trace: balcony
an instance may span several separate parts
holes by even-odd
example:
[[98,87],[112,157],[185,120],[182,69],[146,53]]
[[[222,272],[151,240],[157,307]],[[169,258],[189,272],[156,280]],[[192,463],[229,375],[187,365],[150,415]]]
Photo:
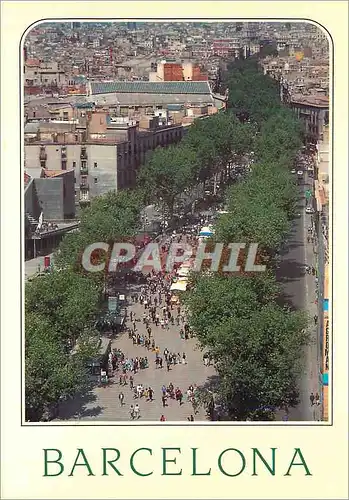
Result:
[[90,204],[90,200],[89,195],[87,191],[83,191],[85,192],[80,192],[80,194],[79,203],[81,207],[86,206],[88,206]]
[[88,191],[89,189],[89,184],[85,182],[80,182],[80,190],[84,191]]
[[80,174],[83,175],[88,175],[88,168],[86,166],[82,167],[84,166],[80,167]]
[[80,159],[83,160],[87,160],[88,158],[86,149],[81,149]]
[[81,207],[85,207],[90,205],[90,199],[86,198],[87,199],[81,199],[80,198],[79,203]]

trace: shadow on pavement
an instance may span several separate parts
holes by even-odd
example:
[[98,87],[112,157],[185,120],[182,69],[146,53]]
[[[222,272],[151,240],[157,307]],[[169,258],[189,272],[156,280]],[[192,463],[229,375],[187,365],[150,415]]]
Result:
[[82,417],[86,418],[91,417],[95,417],[99,415],[103,412],[104,409],[105,408],[98,405],[99,406],[93,407],[95,408],[84,409],[79,413],[79,417]]
[[100,405],[90,408],[86,408],[87,405],[91,405],[93,403],[97,400],[97,396],[91,392],[92,386],[88,388],[88,392],[83,394],[81,393],[75,396],[74,399],[70,399],[64,402],[62,402],[59,408],[58,413],[57,419],[62,420],[77,419],[81,417],[96,416],[102,413],[103,409]]
[[276,278],[279,283],[285,283],[296,280],[299,280],[304,277],[306,273],[304,264],[300,263],[293,259],[285,259],[281,261],[280,266],[276,270]]

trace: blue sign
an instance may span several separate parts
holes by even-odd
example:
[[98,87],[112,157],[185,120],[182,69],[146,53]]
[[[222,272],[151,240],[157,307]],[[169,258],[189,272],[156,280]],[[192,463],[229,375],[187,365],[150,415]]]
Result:
[[329,310],[329,299],[324,299],[323,302],[323,310],[324,312],[328,312]]
[[326,372],[327,373],[323,373],[322,376],[322,382],[324,386],[328,386],[328,373]]

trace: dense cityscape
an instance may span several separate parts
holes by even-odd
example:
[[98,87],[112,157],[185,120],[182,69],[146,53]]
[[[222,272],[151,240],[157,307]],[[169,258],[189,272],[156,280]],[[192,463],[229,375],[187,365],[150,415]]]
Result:
[[280,421],[328,421],[329,415],[330,333],[328,315],[329,308],[330,72],[328,39],[318,27],[305,23],[238,22],[220,23],[115,23],[42,23],[29,32],[23,46],[24,218],[25,241],[25,385],[27,421]]

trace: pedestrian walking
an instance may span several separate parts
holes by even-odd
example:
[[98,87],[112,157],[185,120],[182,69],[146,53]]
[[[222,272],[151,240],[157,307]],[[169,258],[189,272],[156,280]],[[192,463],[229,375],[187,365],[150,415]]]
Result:
[[320,405],[320,397],[319,393],[316,393],[315,397],[315,401],[316,405]]
[[316,326],[318,322],[318,316],[316,315],[315,314],[313,318],[314,320],[314,325]]
[[180,406],[182,405],[183,395],[180,389],[177,387],[175,395],[176,395],[176,399],[179,403],[179,407]]
[[134,408],[134,414],[136,419],[139,419],[140,417],[140,408],[138,404],[136,404]]
[[131,390],[133,390],[134,384],[134,380],[132,375],[130,375],[129,380],[129,385]]
[[164,393],[162,396],[162,403],[163,407],[166,407],[166,396]]
[[130,416],[130,417],[133,421],[134,417],[134,407],[135,406],[131,405],[129,410]]
[[124,394],[121,392],[119,395],[120,406],[123,406],[124,404]]
[[184,352],[182,355],[182,364],[187,364],[186,358],[186,354]]
[[187,417],[187,420],[193,422],[194,420],[194,416],[192,415],[189,416],[191,417]]
[[148,390],[149,400],[152,401],[153,401],[154,390],[153,392],[153,390],[150,386]]
[[315,397],[312,391],[309,398],[310,400],[311,406],[315,405],[314,404]]

